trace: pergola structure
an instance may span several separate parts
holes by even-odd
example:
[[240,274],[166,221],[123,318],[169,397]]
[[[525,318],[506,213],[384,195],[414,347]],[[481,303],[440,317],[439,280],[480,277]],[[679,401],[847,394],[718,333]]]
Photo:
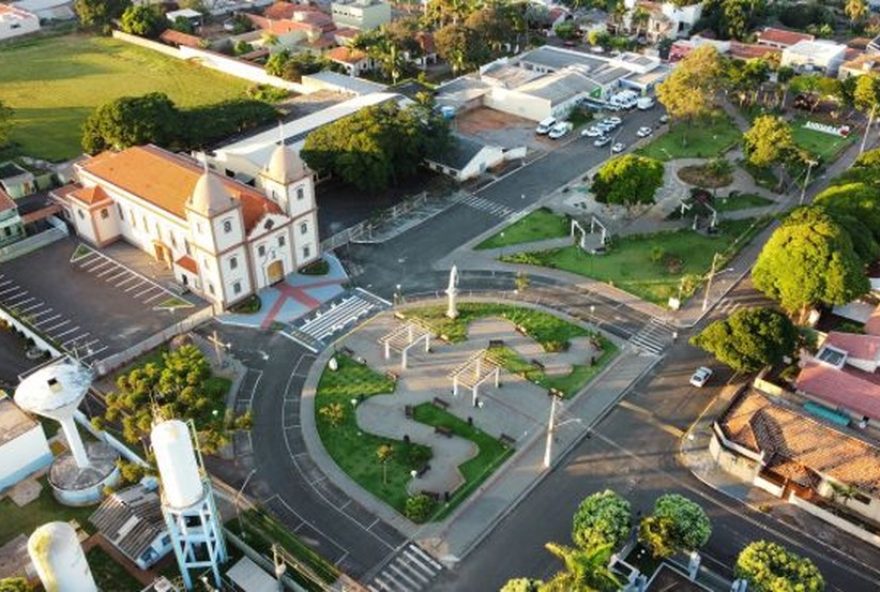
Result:
[[582,223],[572,218],[570,229],[570,235],[574,238],[577,232],[580,232],[580,238],[577,242],[581,249],[587,250],[586,239],[588,234],[593,235],[596,231],[597,226],[600,231],[600,245],[605,246],[607,242],[608,234],[607,228],[595,215],[591,216],[589,233]]
[[488,350],[484,349],[476,353],[453,370],[449,375],[453,382],[453,395],[458,397],[460,385],[472,390],[472,404],[476,406],[480,385],[492,379],[496,388],[500,387],[500,366],[491,360],[488,354]]
[[406,324],[393,329],[379,340],[384,349],[384,356],[386,360],[390,359],[392,350],[401,353],[401,368],[405,370],[408,364],[408,351],[423,341],[426,354],[430,349],[430,344],[431,332],[425,328],[411,321]]

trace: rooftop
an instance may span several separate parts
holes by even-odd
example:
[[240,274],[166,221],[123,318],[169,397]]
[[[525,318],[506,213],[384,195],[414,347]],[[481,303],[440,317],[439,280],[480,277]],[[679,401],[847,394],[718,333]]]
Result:
[[846,51],[846,46],[829,40],[802,40],[786,48],[784,51],[816,59],[827,59]]
[[17,207],[16,203],[0,186],[0,212],[4,212],[10,210],[16,209]]
[[867,360],[877,360],[880,356],[880,336],[840,332],[833,331],[828,333],[823,345],[828,345],[848,353],[850,357]]
[[765,27],[765,29],[759,33],[757,39],[758,43],[781,45],[786,46],[790,46],[802,41],[812,41],[816,38],[813,35],[771,27]]
[[853,59],[845,61],[841,66],[841,68],[849,70],[869,72],[875,72],[880,70],[880,55],[874,54],[862,53]]
[[553,105],[563,103],[580,94],[590,93],[598,89],[599,85],[585,75],[572,69],[567,69],[541,77],[519,87],[516,91],[547,100]]
[[116,492],[106,497],[89,519],[101,534],[118,548],[130,559],[135,561],[151,546],[152,542],[166,530],[158,494],[154,491],[150,491],[139,484]]
[[730,41],[729,54],[733,57],[746,60],[757,58],[761,58],[773,54],[779,54],[780,50],[777,48],[759,44],[750,44]]
[[547,46],[543,46],[527,52],[518,57],[520,62],[541,66],[555,70],[563,68],[567,66],[578,65],[585,67],[591,70],[599,68],[607,63],[607,59],[603,59],[584,53],[571,50]]
[[490,65],[482,71],[480,76],[482,80],[489,80],[499,84],[504,87],[510,89],[516,88],[544,74],[535,71],[522,68],[518,66],[506,63],[496,63]]
[[387,87],[378,83],[328,70],[324,70],[316,73],[303,76],[304,79],[310,79],[322,82],[330,86],[359,95],[364,95],[376,92],[384,91]]
[[459,135],[454,135],[450,148],[446,153],[428,159],[458,171],[462,170],[485,146],[485,145],[475,140]]
[[355,64],[367,59],[367,54],[361,50],[344,46],[343,46],[330,49],[325,55],[328,59],[349,64]]
[[880,448],[799,411],[788,407],[754,390],[749,390],[739,397],[719,421],[720,426],[728,439],[757,453],[764,453],[768,467],[783,474],[789,473],[800,481],[804,468],[871,494],[880,494]]
[[23,411],[7,396],[0,396],[0,447],[12,441],[33,428],[39,423]]
[[880,376],[845,366],[840,368],[815,360],[808,360],[803,366],[796,380],[797,390],[827,402],[835,407],[842,408],[855,414],[880,419]]

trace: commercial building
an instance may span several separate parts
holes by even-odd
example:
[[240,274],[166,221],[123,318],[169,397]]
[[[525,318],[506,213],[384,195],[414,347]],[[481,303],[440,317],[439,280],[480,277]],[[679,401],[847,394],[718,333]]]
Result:
[[0,4],[0,41],[35,32],[40,29],[40,22],[39,17],[35,14],[26,10],[9,5]]
[[331,15],[334,23],[339,27],[350,27],[360,30],[372,30],[391,21],[391,5],[380,0],[351,0],[347,1],[339,1],[331,3]]
[[843,62],[847,51],[847,46],[832,41],[824,40],[802,40],[782,50],[781,66],[788,66],[801,73],[817,72],[830,76],[837,76],[839,68]]
[[7,489],[33,473],[49,466],[53,459],[41,424],[16,406],[12,399],[4,395],[0,395],[0,491]]
[[505,152],[501,147],[486,145],[475,140],[458,135],[454,135],[452,139],[452,148],[441,156],[425,158],[429,168],[447,175],[460,182],[476,177],[487,170],[500,164],[505,161]]
[[80,238],[99,247],[121,239],[135,245],[172,270],[180,283],[221,308],[228,307],[317,259],[320,255],[313,177],[296,154],[285,146],[276,144],[270,148],[271,155],[255,177],[256,188],[214,172],[195,160],[150,145],[130,148],[119,152],[105,152],[75,165],[77,182],[52,193]]

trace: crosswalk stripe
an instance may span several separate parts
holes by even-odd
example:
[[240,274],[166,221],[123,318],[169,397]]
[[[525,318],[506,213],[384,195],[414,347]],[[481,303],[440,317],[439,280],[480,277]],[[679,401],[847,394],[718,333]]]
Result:
[[502,204],[492,201],[488,199],[473,195],[458,198],[458,202],[468,206],[502,218],[508,217],[514,213],[514,210]]
[[425,560],[436,569],[439,571],[444,567],[435,560],[422,549],[417,545],[412,544],[407,548],[411,549]]
[[402,578],[414,586],[416,590],[422,589],[422,584],[418,582],[406,574],[393,563],[387,567],[395,572]]

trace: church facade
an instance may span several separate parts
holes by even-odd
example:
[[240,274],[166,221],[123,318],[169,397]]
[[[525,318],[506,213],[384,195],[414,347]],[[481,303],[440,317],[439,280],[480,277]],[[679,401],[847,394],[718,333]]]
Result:
[[52,193],[80,237],[98,248],[121,239],[141,249],[172,270],[177,282],[222,308],[227,308],[318,259],[320,254],[313,175],[296,154],[282,144],[276,147],[266,168],[259,173],[255,188],[215,173],[198,161],[149,145],[102,153],[75,165],[76,182]]

